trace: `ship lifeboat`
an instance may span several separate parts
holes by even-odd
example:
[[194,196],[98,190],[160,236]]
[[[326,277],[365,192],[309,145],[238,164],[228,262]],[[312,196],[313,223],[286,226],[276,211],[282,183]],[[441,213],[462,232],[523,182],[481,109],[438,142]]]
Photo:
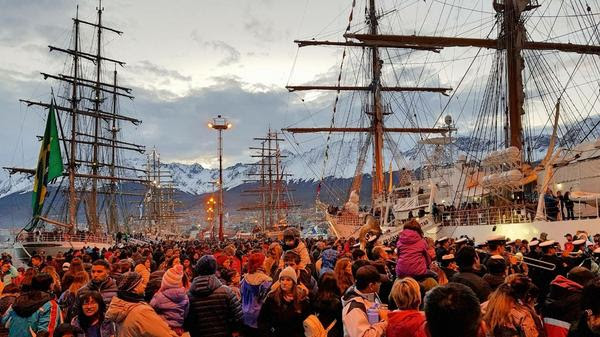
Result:
[[514,186],[518,186],[523,176],[522,172],[518,170],[512,170],[505,172],[501,173],[500,178],[501,183],[504,185]]

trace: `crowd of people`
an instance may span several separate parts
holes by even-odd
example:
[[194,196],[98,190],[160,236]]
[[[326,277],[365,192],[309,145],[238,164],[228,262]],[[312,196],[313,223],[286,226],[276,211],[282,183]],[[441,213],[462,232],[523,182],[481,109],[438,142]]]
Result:
[[418,221],[406,222],[398,237],[388,241],[357,242],[353,239],[302,239],[297,229],[289,228],[284,231],[283,240],[251,239],[221,242],[199,241],[164,241],[151,245],[122,244],[106,250],[93,247],[61,253],[55,256],[33,255],[28,268],[15,268],[9,254],[3,254],[0,275],[0,312],[2,325],[0,336],[108,337],[115,336],[220,336],[409,337],[600,337],[600,281],[598,263],[600,256],[600,236],[583,233],[566,236],[564,247],[545,235],[529,240],[511,240],[502,236],[492,236],[479,246],[467,237],[432,240],[425,237]]

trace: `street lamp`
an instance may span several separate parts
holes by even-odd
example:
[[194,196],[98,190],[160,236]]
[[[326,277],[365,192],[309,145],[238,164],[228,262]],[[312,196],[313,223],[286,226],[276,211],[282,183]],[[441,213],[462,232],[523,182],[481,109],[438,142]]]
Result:
[[232,128],[232,124],[225,118],[220,115],[213,119],[213,121],[208,123],[208,127],[218,131],[218,146],[219,168],[219,178],[218,182],[219,190],[219,231],[218,236],[220,241],[223,241],[224,237],[223,232],[223,177],[222,157],[223,155],[222,138],[222,131]]

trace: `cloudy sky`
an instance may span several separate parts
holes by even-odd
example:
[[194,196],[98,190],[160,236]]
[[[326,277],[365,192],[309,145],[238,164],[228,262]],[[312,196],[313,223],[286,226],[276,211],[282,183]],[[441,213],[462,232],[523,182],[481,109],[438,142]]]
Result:
[[[330,116],[332,97],[289,94],[284,88],[287,83],[299,84],[319,81],[323,84],[334,84],[341,53],[341,48],[322,48],[307,52],[296,47],[292,40],[314,38],[338,40],[346,27],[351,0],[184,0],[170,1],[148,0],[105,0],[104,24],[125,32],[121,37],[106,32],[104,52],[107,57],[123,60],[128,64],[119,70],[120,84],[134,88],[136,100],[122,103],[122,112],[144,120],[141,126],[127,130],[129,139],[149,147],[157,146],[166,161],[197,162],[207,166],[215,166],[216,134],[207,128],[206,123],[218,113],[228,117],[234,126],[225,137],[226,163],[248,162],[251,138],[264,134],[269,127],[276,129],[301,123],[305,126],[327,125]],[[38,72],[58,73],[65,67],[66,57],[57,53],[48,53],[47,45],[68,47],[72,33],[72,21],[78,4],[80,18],[95,23],[97,0],[38,0],[34,1],[0,0],[0,114],[3,126],[0,132],[0,161],[2,165],[31,166],[37,157],[38,145],[33,137],[43,128],[44,112],[18,103],[19,98],[47,100],[52,82],[43,80]],[[387,9],[396,9],[394,22],[405,33],[425,32],[484,37],[494,25],[491,1],[480,1],[474,9],[471,1],[460,1],[449,9],[442,0],[430,2],[390,0],[381,5]],[[489,70],[489,62],[482,57],[481,69],[462,82],[462,74],[477,51],[459,51],[450,49],[445,55],[432,57],[431,61],[454,59],[452,66],[441,67],[419,83],[469,88],[468,82],[483,78]],[[457,115],[470,115],[463,111],[473,97],[455,97],[451,107]],[[355,20],[357,26],[363,25],[363,1],[358,1]],[[448,102],[448,98],[435,98],[430,102],[439,112]],[[423,59],[412,62],[413,69],[423,69]],[[83,47],[91,50],[90,41]],[[454,12],[458,17],[448,20]]]

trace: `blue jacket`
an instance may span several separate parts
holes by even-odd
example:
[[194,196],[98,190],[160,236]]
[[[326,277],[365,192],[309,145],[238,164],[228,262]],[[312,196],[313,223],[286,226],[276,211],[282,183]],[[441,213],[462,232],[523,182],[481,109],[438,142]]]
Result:
[[333,271],[337,260],[338,254],[337,250],[331,249],[326,249],[322,254],[322,258],[321,256],[322,262],[321,267],[319,275],[320,276],[329,271]]
[[245,325],[254,328],[258,328],[257,321],[262,306],[272,283],[272,279],[267,275],[261,272],[257,272],[252,274],[246,274],[240,285],[242,307],[243,321]]
[[158,291],[151,300],[150,305],[153,307],[157,314],[163,318],[171,328],[175,327],[179,328],[183,327],[184,319],[187,315],[189,308],[189,300],[185,287],[181,287],[179,288],[171,288]]
[[9,331],[9,337],[31,337],[41,331],[48,331],[51,335],[58,325],[62,324],[62,318],[59,305],[48,293],[37,291],[31,291],[20,295],[2,318],[2,323]]
[[[100,337],[111,337],[116,335],[115,323],[111,321],[105,320],[101,323],[100,328]],[[82,329],[78,319],[76,316],[71,322],[71,325],[75,326]],[[85,332],[77,335],[77,337],[86,337]]]

